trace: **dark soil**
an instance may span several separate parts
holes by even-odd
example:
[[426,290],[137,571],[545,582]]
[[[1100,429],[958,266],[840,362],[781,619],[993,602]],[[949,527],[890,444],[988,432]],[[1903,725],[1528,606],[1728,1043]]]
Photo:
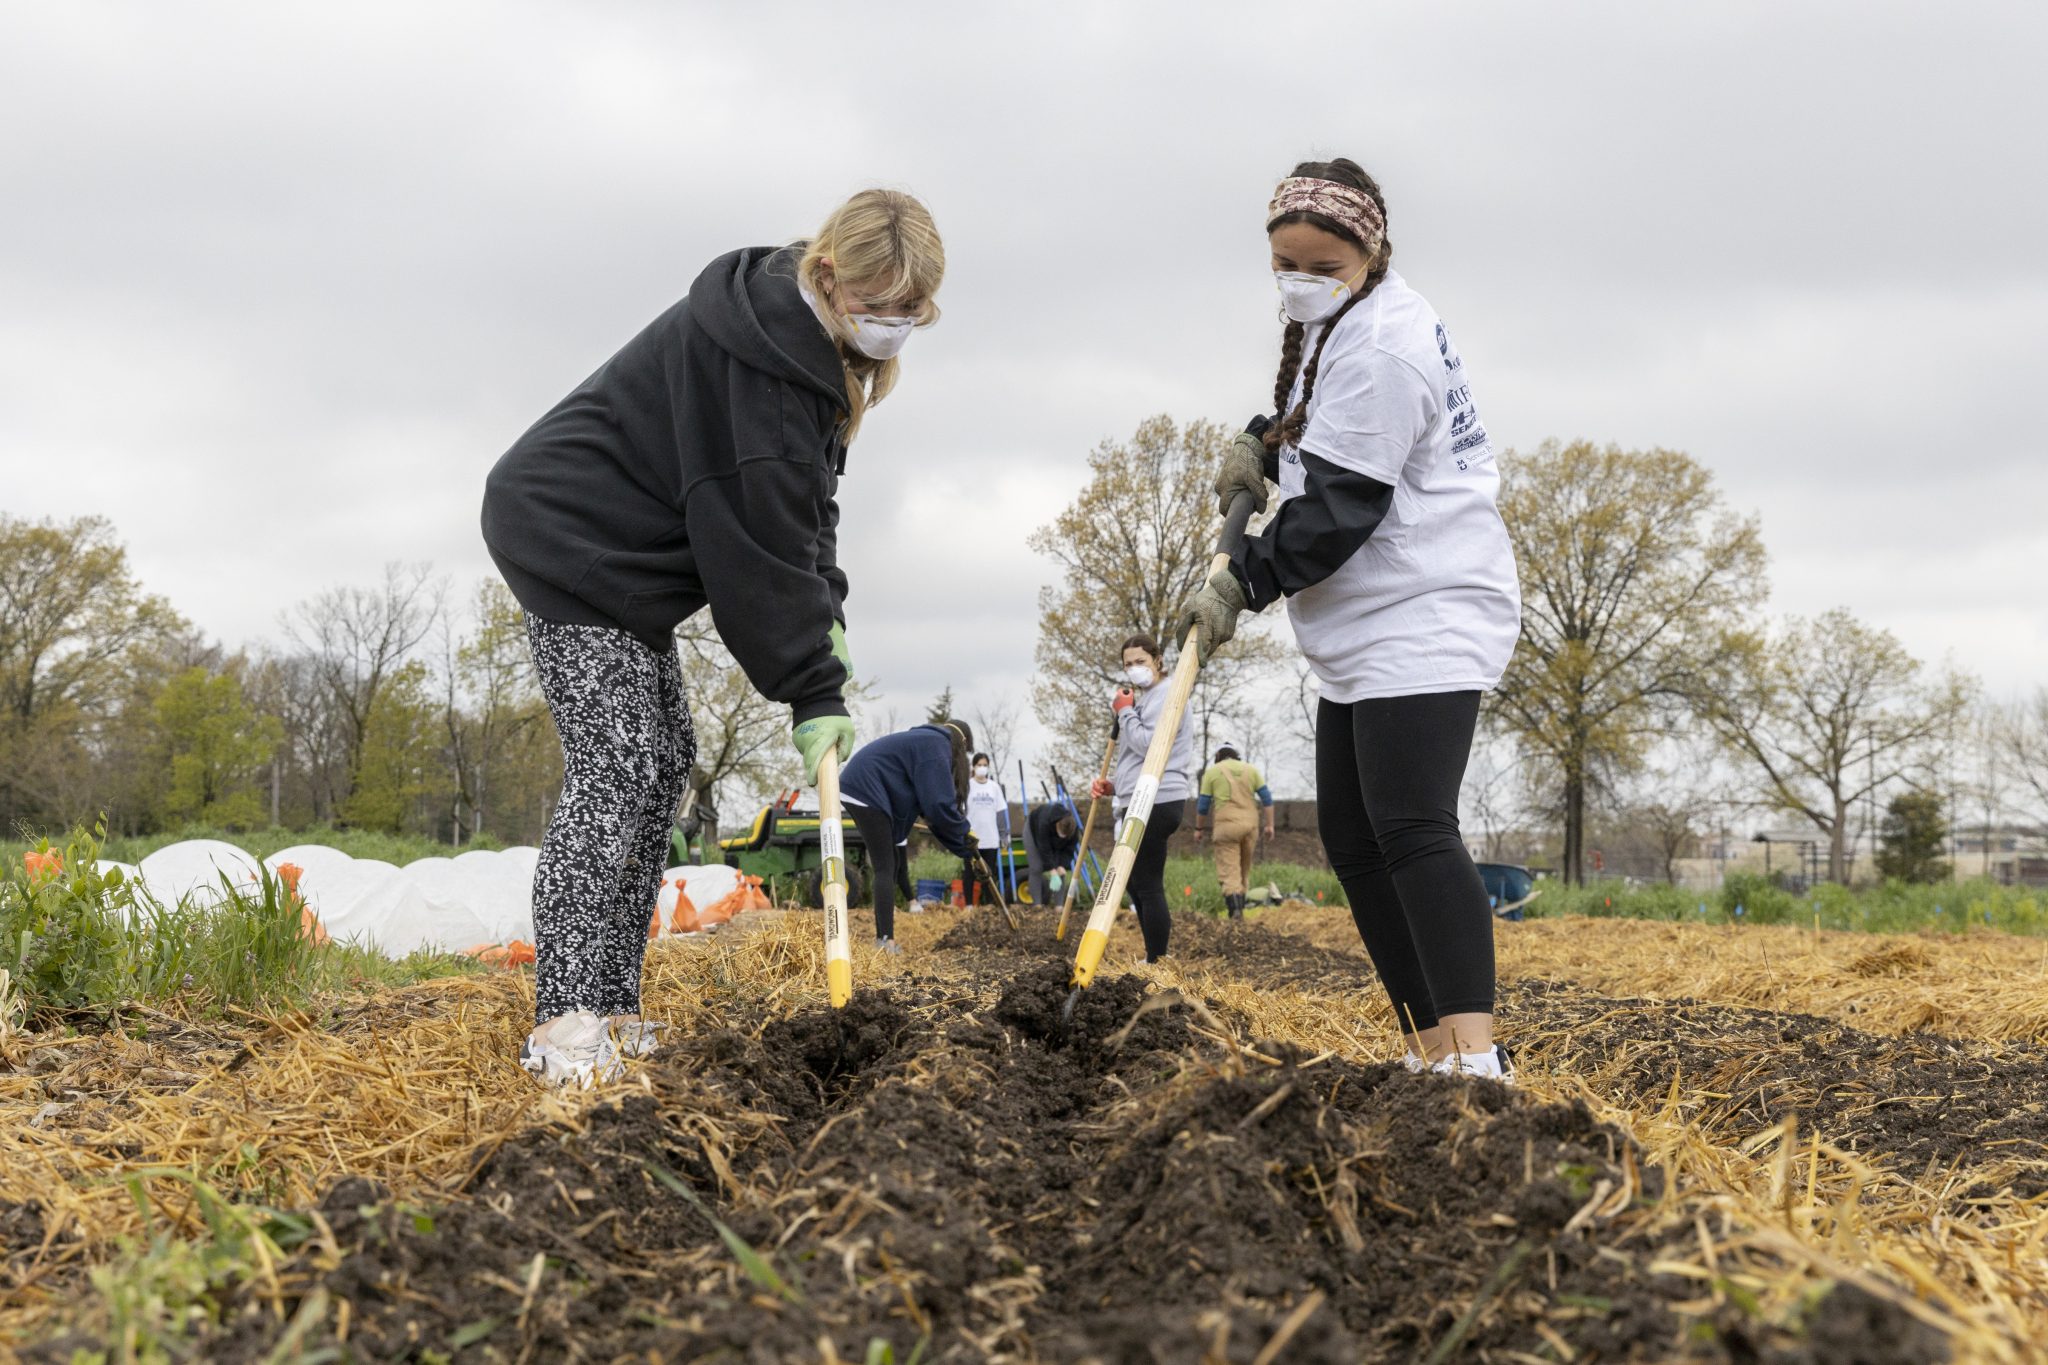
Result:
[[10,1255],[24,1251],[31,1251],[42,1244],[45,1233],[45,1224],[41,1207],[32,1201],[18,1203],[0,1200],[0,1250]]
[[1990,1045],[1921,1034],[1894,1036],[1869,1033],[1825,1017],[1724,1007],[1689,1001],[1620,1000],[1589,995],[1577,987],[1552,982],[1525,982],[1503,993],[1502,1014],[1569,1037],[1569,1053],[1544,1061],[1601,1077],[1600,1088],[1623,1102],[1654,1102],[1669,1094],[1676,1076],[1688,1118],[1722,1139],[1739,1140],[1792,1115],[1804,1129],[1911,1178],[1928,1170],[2000,1168],[1998,1177],[1984,1176],[1978,1189],[1986,1196],[2006,1188],[2022,1199],[2048,1192],[2048,1056],[2039,1047]]
[[1254,921],[1238,921],[1198,913],[1175,915],[1170,955],[1194,961],[1226,959],[1233,974],[1278,988],[1295,988],[1326,993],[1380,988],[1370,962],[1361,950],[1346,952],[1320,946],[1304,938],[1260,926]]
[[1948,1359],[1947,1339],[1904,1309],[1852,1285],[1840,1285],[1810,1311],[1796,1340],[1766,1340],[1740,1313],[1730,1308],[1717,1322],[1717,1329],[1731,1360],[1741,1365],[1913,1365]]
[[[1049,949],[984,914],[953,928],[938,951],[977,953],[983,988],[911,981],[860,992],[843,1013],[814,1009],[782,1020],[739,1009],[717,1030],[681,1039],[640,1069],[646,1089],[590,1111],[578,1126],[520,1132],[438,1207],[401,1206],[362,1180],[335,1185],[319,1209],[334,1238],[297,1250],[276,1309],[249,1290],[198,1349],[208,1361],[266,1360],[295,1313],[322,1293],[325,1313],[296,1347],[361,1360],[787,1361],[921,1356],[924,1361],[1325,1362],[1557,1358],[1560,1340],[1578,1361],[1729,1359],[1777,1364],[1942,1359],[1946,1349],[1880,1300],[1837,1289],[1794,1335],[1738,1318],[1693,1323],[1673,1306],[1698,1299],[1698,1282],[1649,1270],[1661,1257],[1688,1258],[1689,1226],[1666,1248],[1653,1208],[1661,1178],[1581,1104],[1544,1104],[1515,1089],[1305,1055],[1272,1041],[1231,1050],[1190,1029],[1184,1008],[1132,977],[1101,977],[1067,1021],[1068,949]],[[1251,977],[1361,984],[1362,961],[1252,927],[1188,919],[1180,927],[1188,954],[1224,953]],[[1650,1053],[1641,1083],[1651,1085],[1666,1040],[1692,1076],[1707,1054],[1685,1051],[1666,1021],[1626,1035]],[[1547,1022],[1575,1019],[1585,998],[1529,987],[1513,1006]]]

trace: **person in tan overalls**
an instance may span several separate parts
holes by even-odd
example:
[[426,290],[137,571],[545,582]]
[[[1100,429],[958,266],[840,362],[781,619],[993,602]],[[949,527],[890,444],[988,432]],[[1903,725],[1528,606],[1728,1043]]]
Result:
[[1247,882],[1262,821],[1266,838],[1274,837],[1273,797],[1257,770],[1240,759],[1234,746],[1226,744],[1218,749],[1200,784],[1194,834],[1199,845],[1204,833],[1204,816],[1210,819],[1218,877],[1230,919],[1242,919],[1247,897]]

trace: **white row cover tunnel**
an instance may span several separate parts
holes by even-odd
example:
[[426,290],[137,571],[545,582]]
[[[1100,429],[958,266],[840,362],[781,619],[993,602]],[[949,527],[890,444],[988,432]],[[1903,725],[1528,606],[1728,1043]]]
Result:
[[[458,952],[480,945],[533,940],[532,891],[539,850],[529,846],[421,859],[401,867],[381,860],[356,858],[327,845],[306,844],[284,849],[259,861],[273,871],[283,863],[301,868],[298,892],[335,941],[357,940],[395,958],[427,947]],[[166,906],[183,902],[204,903],[222,896],[223,878],[239,887],[257,882],[259,860],[234,844],[216,840],[189,840],[166,846],[133,865],[102,861],[101,870],[117,867],[140,884],[149,899]],[[680,885],[697,907],[715,904],[737,886],[738,871],[724,866],[667,868],[663,876],[660,907],[661,923],[668,924]]]

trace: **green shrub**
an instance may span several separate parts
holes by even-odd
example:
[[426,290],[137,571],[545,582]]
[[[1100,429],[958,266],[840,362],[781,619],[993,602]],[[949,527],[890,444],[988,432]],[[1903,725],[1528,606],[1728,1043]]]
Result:
[[1755,924],[1783,924],[1801,921],[1798,899],[1772,879],[1754,873],[1732,872],[1725,879],[1719,895],[1723,911],[1727,917]]

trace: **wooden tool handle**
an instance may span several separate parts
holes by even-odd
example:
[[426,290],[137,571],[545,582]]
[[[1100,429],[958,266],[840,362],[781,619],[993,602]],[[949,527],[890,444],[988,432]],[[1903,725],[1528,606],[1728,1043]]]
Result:
[[[1098,968],[1140,844],[1193,687],[1200,670],[1197,630],[1191,628],[1181,648],[1161,715],[1149,745],[1141,775],[1131,795],[1124,825],[1077,951],[1072,984],[1087,987]],[[1233,500],[1209,575],[1225,570],[1241,540],[1254,509],[1250,493],[1242,492]]]
[[819,800],[822,898],[825,918],[826,967],[829,1001],[834,1008],[843,1008],[850,999],[852,986],[848,916],[848,892],[837,749],[834,745],[820,760],[817,784]]
[[[1071,911],[1076,902],[1080,880],[1078,875],[1082,860],[1086,858],[1101,798],[1095,795],[1091,786],[1091,802],[1080,838],[1077,854],[1068,879],[1061,911],[1056,928],[1056,941],[1064,941]],[[1113,766],[1118,731],[1113,724],[1098,781],[1107,781]]]

